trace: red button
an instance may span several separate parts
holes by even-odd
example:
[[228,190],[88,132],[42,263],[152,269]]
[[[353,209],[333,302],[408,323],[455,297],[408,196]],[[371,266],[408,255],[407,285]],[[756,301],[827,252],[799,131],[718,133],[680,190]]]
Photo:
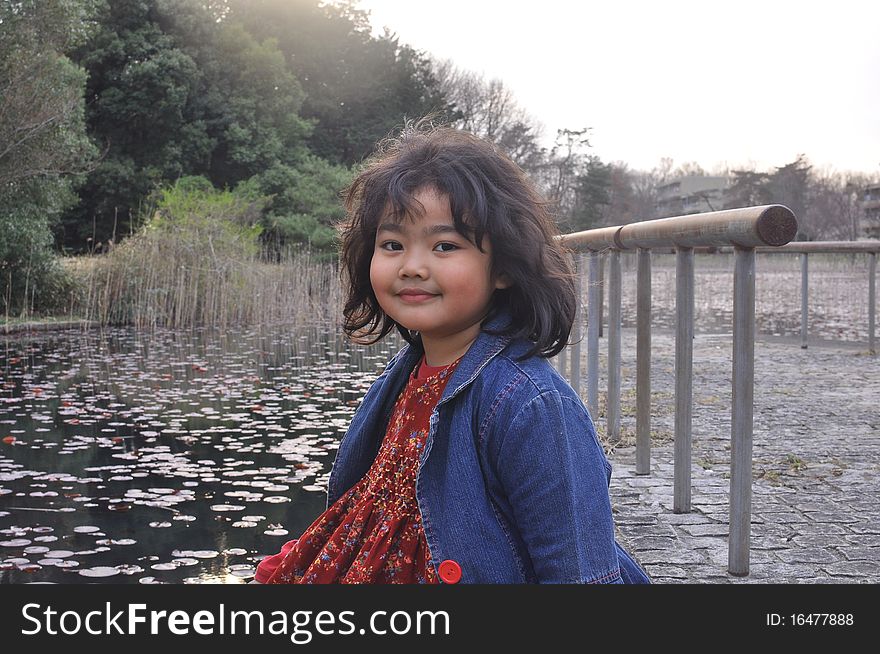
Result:
[[454,584],[460,581],[462,572],[458,563],[452,560],[444,560],[439,567],[439,575],[442,581],[449,584]]

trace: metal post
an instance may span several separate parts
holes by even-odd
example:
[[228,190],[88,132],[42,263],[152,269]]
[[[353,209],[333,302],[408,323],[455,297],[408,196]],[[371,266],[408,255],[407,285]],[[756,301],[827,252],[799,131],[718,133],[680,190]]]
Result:
[[755,294],[755,253],[753,248],[743,249],[736,247],[734,285],[732,400],[730,497],[729,524],[730,528],[729,545],[729,572],[734,575],[743,576],[749,574],[749,545],[751,510],[754,372]]
[[607,432],[608,438],[612,443],[619,441],[621,416],[620,401],[621,330],[621,300],[622,288],[620,250],[611,250],[609,260],[609,300],[608,323],[608,382],[606,402]]
[[564,378],[566,377],[566,360],[571,340],[570,338],[568,342],[563,349],[557,354],[556,359],[556,368],[560,375]]
[[571,357],[570,368],[570,384],[577,395],[580,396],[580,386],[581,372],[580,367],[582,330],[581,326],[583,311],[582,291],[583,287],[583,276],[585,272],[585,256],[581,253],[575,253],[574,258],[576,277],[576,313],[572,333]]
[[676,349],[675,357],[676,397],[674,448],[674,486],[673,509],[675,513],[690,513],[691,503],[692,379],[693,337],[694,283],[694,257],[692,248],[678,247],[677,252],[676,279]]
[[650,373],[651,369],[651,310],[652,306],[651,285],[651,252],[647,249],[639,248],[638,253],[637,288],[637,384],[636,396],[637,412],[636,437],[636,474],[641,475],[650,474],[651,443],[650,439],[651,385]]
[[598,417],[598,366],[599,320],[600,285],[599,280],[599,254],[593,251],[589,256],[588,320],[587,405],[594,419]]
[[805,349],[808,347],[807,340],[808,306],[808,253],[802,253],[801,256],[801,342],[801,348]]
[[598,334],[600,338],[604,336],[604,315],[605,293],[605,261],[606,257],[604,253],[600,255],[599,266],[599,292],[598,315],[598,322],[599,330]]
[[875,343],[875,339],[876,285],[876,272],[877,256],[875,252],[871,251],[869,261],[868,310],[869,354],[876,354]]

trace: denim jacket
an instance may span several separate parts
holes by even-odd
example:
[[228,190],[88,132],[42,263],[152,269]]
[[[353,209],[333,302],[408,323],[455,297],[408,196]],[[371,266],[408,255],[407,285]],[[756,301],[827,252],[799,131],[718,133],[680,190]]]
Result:
[[[431,416],[429,432],[420,460],[416,484],[416,495],[427,543],[435,566],[453,565],[462,583],[651,583],[642,569],[616,541],[608,491],[612,470],[598,441],[594,425],[583,402],[545,358],[534,356],[518,363],[515,359],[530,349],[529,341],[488,334],[484,329],[459,362]],[[328,483],[328,507],[365,475],[376,456],[395,401],[423,352],[419,345],[406,345],[395,355],[364,396],[339,447]],[[497,331],[510,317],[502,312],[485,326]]]

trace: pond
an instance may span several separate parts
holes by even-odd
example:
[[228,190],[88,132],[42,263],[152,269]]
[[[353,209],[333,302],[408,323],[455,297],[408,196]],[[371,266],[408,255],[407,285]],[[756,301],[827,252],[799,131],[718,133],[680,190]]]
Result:
[[137,333],[129,328],[89,332],[65,331],[0,342],[0,583],[242,583],[250,580],[261,557],[276,552],[286,540],[297,537],[325,507],[327,477],[339,442],[361,397],[400,344],[399,339],[369,347],[353,346],[333,330],[314,328],[296,330],[259,330]]
[[[353,346],[333,327],[291,329],[280,327],[218,332],[206,330],[138,332],[132,329],[62,331],[0,342],[0,583],[52,582],[57,583],[242,583],[250,579],[259,560],[299,534],[324,510],[327,476],[340,440],[360,399],[402,341],[397,337],[373,346]],[[865,341],[867,283],[862,262],[830,257],[811,279],[811,336],[831,340]],[[756,317],[758,334],[794,336],[799,332],[799,271],[797,258],[758,258]],[[698,259],[695,289],[697,331],[730,331],[732,278],[730,258]],[[671,328],[675,323],[674,261],[658,256],[653,274],[655,328]],[[626,327],[635,324],[635,262],[625,259],[622,315]]]

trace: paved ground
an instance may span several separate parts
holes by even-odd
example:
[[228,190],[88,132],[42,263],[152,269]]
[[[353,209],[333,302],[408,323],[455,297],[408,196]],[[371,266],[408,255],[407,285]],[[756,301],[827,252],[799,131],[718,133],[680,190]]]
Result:
[[[644,566],[656,583],[880,583],[880,357],[869,356],[863,346],[813,345],[803,351],[795,341],[758,341],[755,348],[755,398],[750,575],[741,579],[727,574],[728,534],[731,343],[730,335],[697,335],[694,344],[694,375],[692,513],[675,515],[672,510],[674,405],[674,338],[672,333],[653,334],[652,474],[635,476],[634,430],[635,332],[623,331],[623,441],[609,454],[614,467],[611,492],[619,539]],[[603,414],[596,421],[604,429]]]

